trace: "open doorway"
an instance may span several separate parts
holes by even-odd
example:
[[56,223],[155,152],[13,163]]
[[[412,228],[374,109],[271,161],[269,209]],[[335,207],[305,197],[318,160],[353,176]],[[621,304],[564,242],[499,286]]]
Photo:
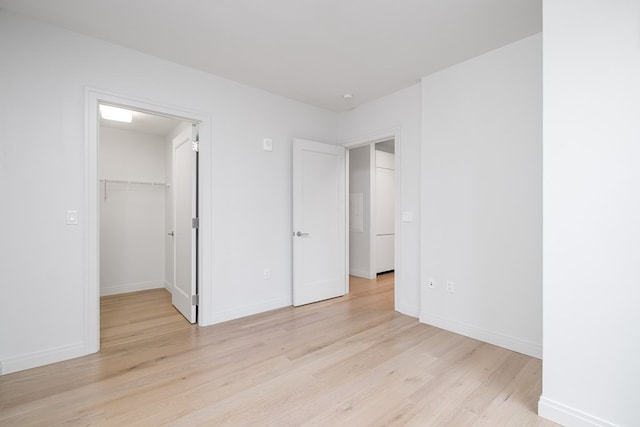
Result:
[[[191,163],[193,123],[173,117],[101,103],[98,133],[99,211],[100,270],[99,275],[101,307],[108,306],[107,314],[112,317],[123,316],[139,301],[139,305],[160,304],[158,308],[163,309],[162,304],[174,305],[193,324],[196,320],[195,306],[191,305],[191,295],[175,295],[189,293],[190,282],[198,283],[194,267],[198,255],[192,248],[197,241],[192,236],[191,221],[197,199],[197,171]],[[118,312],[118,303],[126,293],[126,311]],[[171,297],[165,299],[159,290],[170,293]]]
[[374,243],[373,247],[375,275],[394,273],[395,269],[395,173],[395,143],[392,139],[374,144],[375,163],[374,198],[375,213],[373,221]]
[[395,233],[396,216],[395,177],[396,173],[395,148],[395,138],[386,138],[350,148],[349,155],[349,266],[350,283],[355,279],[359,284],[363,279],[376,280],[381,276],[385,276],[386,281],[394,280],[396,244]]
[[213,273],[212,262],[202,263],[200,259],[212,259],[213,226],[212,222],[213,202],[213,178],[212,121],[210,116],[204,113],[171,106],[171,102],[166,100],[152,103],[148,101],[95,89],[87,88],[85,94],[86,105],[85,150],[85,165],[84,174],[85,192],[84,219],[81,223],[86,236],[84,274],[86,285],[84,297],[84,331],[85,355],[100,351],[100,220],[101,176],[98,164],[100,118],[99,105],[104,104],[176,119],[195,124],[198,152],[197,185],[198,217],[196,222],[197,230],[197,256],[193,261],[193,267],[200,284],[197,295],[192,295],[191,303],[198,306],[198,325],[205,326],[213,323],[212,304]]

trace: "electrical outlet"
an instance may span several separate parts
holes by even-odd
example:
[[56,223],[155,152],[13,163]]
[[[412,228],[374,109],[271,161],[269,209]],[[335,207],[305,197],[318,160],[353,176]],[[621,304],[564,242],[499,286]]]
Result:
[[435,289],[435,279],[431,278],[429,278],[428,281],[428,287],[432,289]]
[[271,275],[270,273],[270,269],[266,268],[265,268],[263,272],[263,278],[266,279],[270,279]]
[[447,281],[446,284],[446,291],[449,293],[453,293],[455,292],[454,283],[451,281]]

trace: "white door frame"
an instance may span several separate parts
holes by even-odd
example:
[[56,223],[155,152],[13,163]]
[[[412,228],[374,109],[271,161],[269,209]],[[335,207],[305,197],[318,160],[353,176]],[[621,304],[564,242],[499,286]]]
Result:
[[[395,256],[394,269],[394,307],[395,311],[399,311],[399,306],[403,289],[402,277],[401,258],[401,246],[402,235],[401,231],[402,203],[401,181],[402,179],[401,166],[401,142],[400,127],[396,127],[391,129],[381,131],[361,137],[354,138],[343,144],[347,151],[347,174],[346,191],[347,199],[346,203],[347,211],[347,218],[349,218],[349,176],[350,172],[349,165],[349,153],[351,149],[369,145],[389,140],[394,138],[395,196],[394,217],[395,239],[394,258]],[[375,232],[374,227],[370,227],[370,262],[373,262],[375,251]],[[347,261],[347,274],[349,270],[349,233],[347,233],[347,249],[346,253]],[[375,206],[375,195],[372,195],[370,202],[372,207]],[[372,223],[375,215],[372,209],[371,214]]]
[[[200,141],[200,149],[199,186],[198,191],[200,220],[198,261],[199,271],[199,299],[198,322],[200,326],[213,324],[212,311],[213,278],[212,271],[213,216],[213,199],[212,122],[211,117],[205,114],[171,106],[170,103],[157,103],[87,87],[85,91],[85,144],[83,177],[84,181],[84,208],[85,216],[83,221],[84,243],[83,277],[85,285],[84,304],[84,332],[85,354],[99,352],[100,344],[99,233],[99,188],[98,159],[99,103],[118,105],[136,110],[174,117],[181,120],[199,123]],[[203,259],[209,261],[205,263],[199,261]]]

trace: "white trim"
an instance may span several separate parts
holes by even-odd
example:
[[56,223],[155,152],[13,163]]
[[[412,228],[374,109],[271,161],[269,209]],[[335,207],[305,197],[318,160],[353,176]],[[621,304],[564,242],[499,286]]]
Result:
[[84,265],[85,293],[84,326],[84,355],[99,351],[100,334],[99,305],[99,209],[97,188],[98,184],[98,131],[99,127],[98,104],[102,102],[173,117],[187,121],[199,123],[200,141],[199,194],[200,235],[199,261],[200,305],[198,325],[205,326],[213,323],[213,279],[211,262],[203,263],[201,259],[212,260],[213,224],[213,161],[212,118],[207,114],[173,106],[168,103],[160,103],[85,87],[85,152],[84,179],[85,201],[84,206],[86,221],[83,222],[85,260]]
[[82,223],[84,239],[84,269],[83,273],[84,281],[84,333],[85,355],[99,351],[100,343],[100,315],[99,292],[99,217],[98,186],[99,180],[97,163],[98,155],[98,134],[99,124],[98,99],[99,93],[85,88],[85,146],[84,169],[84,210],[86,220]]
[[165,289],[165,281],[148,281],[146,282],[142,282],[123,284],[111,286],[101,286],[100,292],[100,296],[104,296],[120,294],[141,291],[155,289]]
[[372,279],[376,278],[376,273],[371,271],[368,272],[363,270],[355,269],[351,268],[349,271],[349,275],[363,278],[368,279]]
[[437,316],[424,312],[420,312],[419,321],[426,324],[488,343],[495,345],[533,357],[540,359],[542,358],[542,346],[535,343],[497,332],[489,330],[473,325]]
[[[352,138],[347,141],[343,145],[347,150],[361,146],[368,145],[372,145],[378,142],[382,142],[390,139],[394,139],[394,157],[395,179],[395,223],[394,274],[394,310],[402,313],[406,313],[401,306],[402,297],[404,286],[402,275],[401,256],[402,240],[401,223],[403,199],[402,198],[402,178],[401,155],[402,151],[401,130],[401,126],[399,125],[388,129],[370,133],[363,136]],[[370,261],[371,269],[375,271],[375,254],[374,250],[375,238],[374,234],[371,245]],[[375,233],[374,227],[370,227],[370,232]],[[375,209],[374,199],[371,204]],[[349,192],[347,187],[346,192],[348,197]],[[347,259],[349,252],[349,248],[347,248]],[[414,317],[418,317],[416,312]],[[371,156],[375,156],[374,152]]]
[[171,295],[173,292],[172,287],[173,289],[173,284],[167,281],[164,281],[163,286]]
[[401,303],[396,303],[396,311],[405,315],[416,318],[416,319],[419,318],[420,314],[420,307],[416,305],[407,305],[400,302]]
[[265,312],[268,311],[285,307],[290,307],[292,304],[292,296],[286,296],[259,303],[217,312],[213,315],[214,323],[219,323],[244,317]]
[[616,424],[611,423],[571,407],[541,396],[538,403],[538,415],[542,417],[563,425],[575,427],[616,427]]
[[85,355],[85,343],[79,342],[73,344],[42,350],[13,357],[0,361],[1,370],[0,375],[8,374],[70,359]]
[[[351,138],[342,144],[346,148],[351,149],[360,146],[382,142],[395,138],[399,137],[401,129],[400,125],[390,128],[356,137]],[[397,146],[397,140],[396,143]]]
[[344,165],[345,187],[345,230],[345,244],[344,248],[345,258],[344,262],[345,280],[345,295],[350,294],[350,279],[349,277],[351,273],[350,268],[350,237],[351,233],[350,226],[350,191],[349,193],[350,185],[350,150],[344,148],[344,157],[345,161]]

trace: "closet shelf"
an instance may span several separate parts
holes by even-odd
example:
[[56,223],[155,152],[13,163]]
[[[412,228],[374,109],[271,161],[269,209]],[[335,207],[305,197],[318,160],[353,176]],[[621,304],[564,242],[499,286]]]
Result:
[[100,179],[100,182],[109,183],[131,184],[139,184],[148,185],[161,186],[165,186],[169,187],[169,184],[162,182],[143,181],[129,180],[107,179]]
[[133,180],[123,180],[103,178],[99,180],[104,186],[103,196],[106,203],[107,197],[107,185],[112,183],[117,184],[130,184],[139,185],[160,186],[168,188],[171,185],[163,182],[141,181]]

